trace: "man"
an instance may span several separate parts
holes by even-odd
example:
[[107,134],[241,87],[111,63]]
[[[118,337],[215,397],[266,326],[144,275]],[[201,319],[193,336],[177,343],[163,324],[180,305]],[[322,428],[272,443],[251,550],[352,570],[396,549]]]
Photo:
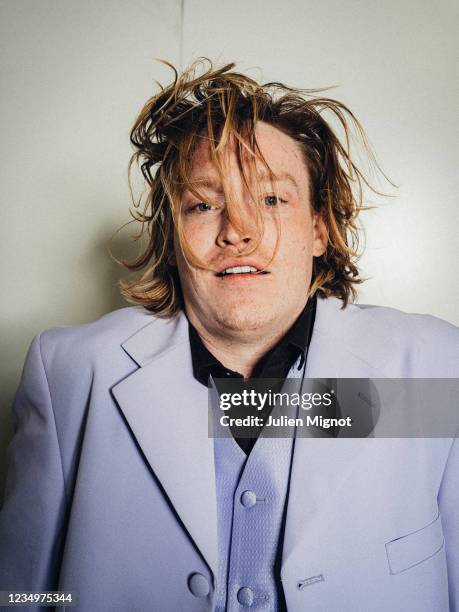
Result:
[[208,436],[208,385],[219,378],[258,379],[457,377],[458,365],[458,329],[430,316],[404,314],[392,309],[351,305],[359,277],[353,247],[362,176],[320,111],[330,110],[349,128],[344,105],[276,84],[260,85],[228,67],[186,71],[145,105],[130,135],[149,188],[145,210],[134,214],[147,227],[148,245],[130,269],[143,271],[140,277],[123,284],[123,294],[137,306],[116,311],[91,324],[48,330],[32,340],[14,407],[15,435],[8,451],[9,464],[4,503],[0,513],[0,591],[75,591],[75,611],[112,611],[311,610],[442,612],[459,609],[459,448],[454,438],[386,439],[275,438],[237,435],[215,439]]

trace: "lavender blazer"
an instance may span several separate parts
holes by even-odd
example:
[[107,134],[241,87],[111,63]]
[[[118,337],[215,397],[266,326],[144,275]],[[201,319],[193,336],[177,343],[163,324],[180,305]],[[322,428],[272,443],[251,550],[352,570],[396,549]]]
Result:
[[[49,329],[32,339],[13,409],[15,434],[7,450],[8,468],[4,502],[0,512],[0,590],[71,590],[78,594],[74,612],[212,612],[217,571],[217,524],[213,443],[207,434],[207,390],[193,378],[186,317],[182,314],[170,321],[160,320],[138,306],[115,311],[90,324]],[[454,438],[418,439],[297,439],[283,548],[281,576],[289,612],[317,611],[364,612],[459,612],[459,444]],[[350,305],[343,310],[338,298],[320,299],[305,374],[310,377],[457,377],[459,369],[459,329],[434,317],[408,314],[389,308]]]

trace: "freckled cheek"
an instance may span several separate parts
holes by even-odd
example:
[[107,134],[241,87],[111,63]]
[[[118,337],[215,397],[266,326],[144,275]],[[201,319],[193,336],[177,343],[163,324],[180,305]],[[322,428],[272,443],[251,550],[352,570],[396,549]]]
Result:
[[278,266],[285,269],[287,274],[292,277],[303,276],[312,267],[312,247],[311,238],[306,234],[299,235],[296,233],[289,236],[284,236],[282,242],[282,247],[278,253]]
[[291,240],[295,242],[295,249],[300,256],[308,257],[312,257],[313,243],[313,234],[312,225],[309,223],[305,223],[303,219],[303,223],[298,223],[298,228],[295,233]]
[[191,224],[184,227],[185,236],[189,246],[193,252],[195,254],[200,258],[206,259],[210,254],[216,242],[216,234],[214,230],[209,224],[209,226],[195,225]]
[[193,245],[199,244],[202,239],[206,234],[205,228],[198,224],[189,223],[184,225],[184,233],[185,237],[190,245],[191,246],[195,246]]

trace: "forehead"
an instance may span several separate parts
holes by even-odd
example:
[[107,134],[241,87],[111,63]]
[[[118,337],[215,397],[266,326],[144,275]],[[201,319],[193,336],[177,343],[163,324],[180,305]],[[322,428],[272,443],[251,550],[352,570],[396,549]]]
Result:
[[[256,124],[255,134],[258,146],[267,164],[275,175],[291,175],[299,186],[308,186],[308,173],[303,152],[299,143],[276,127],[260,121]],[[212,159],[210,146],[204,137],[197,147],[194,153],[191,166],[191,180],[197,180],[219,176]],[[236,145],[233,138],[223,152],[222,159],[225,171],[230,175],[240,174],[236,151]],[[265,170],[264,164],[257,159],[255,163],[258,172]],[[247,167],[249,152],[243,154],[243,164]]]

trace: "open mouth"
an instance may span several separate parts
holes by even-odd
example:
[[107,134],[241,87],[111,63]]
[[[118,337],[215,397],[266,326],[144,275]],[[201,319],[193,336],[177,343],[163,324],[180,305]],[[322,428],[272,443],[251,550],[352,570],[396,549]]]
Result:
[[241,275],[248,276],[253,276],[265,274],[269,273],[266,271],[261,271],[256,268],[252,266],[239,266],[237,267],[231,267],[224,270],[216,274],[219,277],[237,276]]

